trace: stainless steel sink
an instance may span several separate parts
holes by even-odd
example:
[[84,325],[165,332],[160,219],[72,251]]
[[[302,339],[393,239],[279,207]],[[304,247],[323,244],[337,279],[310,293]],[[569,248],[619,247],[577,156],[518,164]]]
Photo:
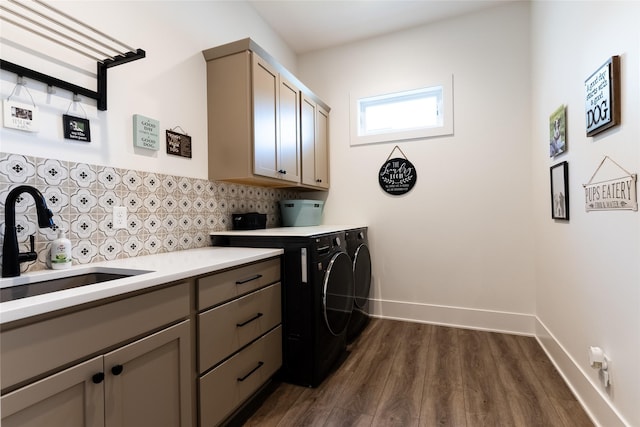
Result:
[[38,295],[89,285],[125,278],[150,272],[143,270],[134,270],[104,269],[101,271],[95,271],[78,274],[71,276],[49,279],[0,288],[0,302],[5,302]]

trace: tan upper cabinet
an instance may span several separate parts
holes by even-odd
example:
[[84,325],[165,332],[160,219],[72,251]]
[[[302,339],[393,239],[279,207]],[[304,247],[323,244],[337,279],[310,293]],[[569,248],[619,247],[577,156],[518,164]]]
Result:
[[329,113],[311,98],[303,94],[301,101],[301,141],[302,163],[302,184],[327,189],[329,188],[328,139]]
[[[255,53],[251,53],[251,79],[250,96],[252,104],[246,106],[253,116],[253,173],[260,176],[294,182],[298,182],[300,177],[299,156],[299,116],[297,108],[299,101],[299,89],[293,84],[280,75],[276,69]],[[214,120],[213,129],[218,126],[218,118],[209,118]],[[211,145],[216,146],[225,142],[217,140]]]
[[[304,130],[300,119],[303,109],[302,92],[314,103],[314,108],[322,109],[327,117],[329,108],[318,99],[297,79],[250,39],[246,39],[203,51],[207,67],[209,179],[273,187],[328,189],[327,167],[328,149],[325,138],[324,152],[317,154],[322,144],[315,145],[317,120],[314,116],[313,178],[309,180],[303,178],[305,157],[304,146],[301,140]],[[327,172],[315,173],[317,159]]]

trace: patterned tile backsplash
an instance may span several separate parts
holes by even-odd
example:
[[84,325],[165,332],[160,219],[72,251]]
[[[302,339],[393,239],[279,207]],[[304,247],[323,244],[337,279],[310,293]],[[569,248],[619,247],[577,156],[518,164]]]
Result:
[[[34,200],[26,192],[16,202],[16,227],[21,252],[28,250],[29,235],[36,235],[37,261],[21,264],[22,272],[45,269],[50,243],[57,238],[57,228],[62,227],[71,241],[74,264],[80,264],[209,246],[209,232],[231,229],[231,214],[239,212],[267,213],[267,228],[280,225],[279,200],[299,197],[296,192],[145,172],[4,153],[0,153],[0,203],[2,221],[4,225],[5,201],[10,189],[21,184],[32,185],[41,191],[54,215],[55,228],[49,229],[38,229]],[[128,214],[126,229],[113,229],[113,206],[125,206]],[[4,240],[4,226],[1,226],[0,239]]]

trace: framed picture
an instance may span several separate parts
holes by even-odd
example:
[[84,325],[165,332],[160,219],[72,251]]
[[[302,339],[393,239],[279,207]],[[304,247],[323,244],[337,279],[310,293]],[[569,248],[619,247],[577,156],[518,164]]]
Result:
[[90,127],[90,121],[84,118],[80,118],[64,114],[63,117],[63,126],[64,138],[74,140],[86,142],[91,142]]
[[170,130],[166,130],[166,150],[167,154],[169,154],[188,158],[192,158],[191,145],[191,137],[185,134],[181,134]]
[[621,112],[620,101],[620,56],[613,56],[592,74],[585,82],[585,91],[586,133],[588,137],[593,136],[620,123]]
[[29,132],[39,132],[39,111],[37,106],[30,104],[26,104],[5,99],[3,102],[3,127],[16,129]]
[[554,157],[565,152],[567,148],[566,139],[566,107],[563,105],[556,110],[550,117],[549,127],[550,131],[550,157]]
[[552,218],[554,219],[569,220],[569,196],[568,173],[568,162],[565,161],[554,165],[550,169],[551,195]]

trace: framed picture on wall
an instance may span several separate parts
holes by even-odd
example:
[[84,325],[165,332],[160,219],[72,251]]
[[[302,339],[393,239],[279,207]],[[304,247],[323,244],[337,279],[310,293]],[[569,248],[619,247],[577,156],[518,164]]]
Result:
[[550,170],[552,219],[569,220],[569,196],[568,173],[568,162],[564,161],[555,165],[551,166]]
[[586,133],[588,137],[595,136],[603,131],[620,124],[621,115],[620,96],[621,89],[620,74],[620,56],[613,56],[608,60],[589,77],[585,82],[585,97]]
[[563,105],[553,112],[550,118],[549,126],[550,130],[550,157],[554,157],[565,152],[567,148],[566,133],[566,107]]

